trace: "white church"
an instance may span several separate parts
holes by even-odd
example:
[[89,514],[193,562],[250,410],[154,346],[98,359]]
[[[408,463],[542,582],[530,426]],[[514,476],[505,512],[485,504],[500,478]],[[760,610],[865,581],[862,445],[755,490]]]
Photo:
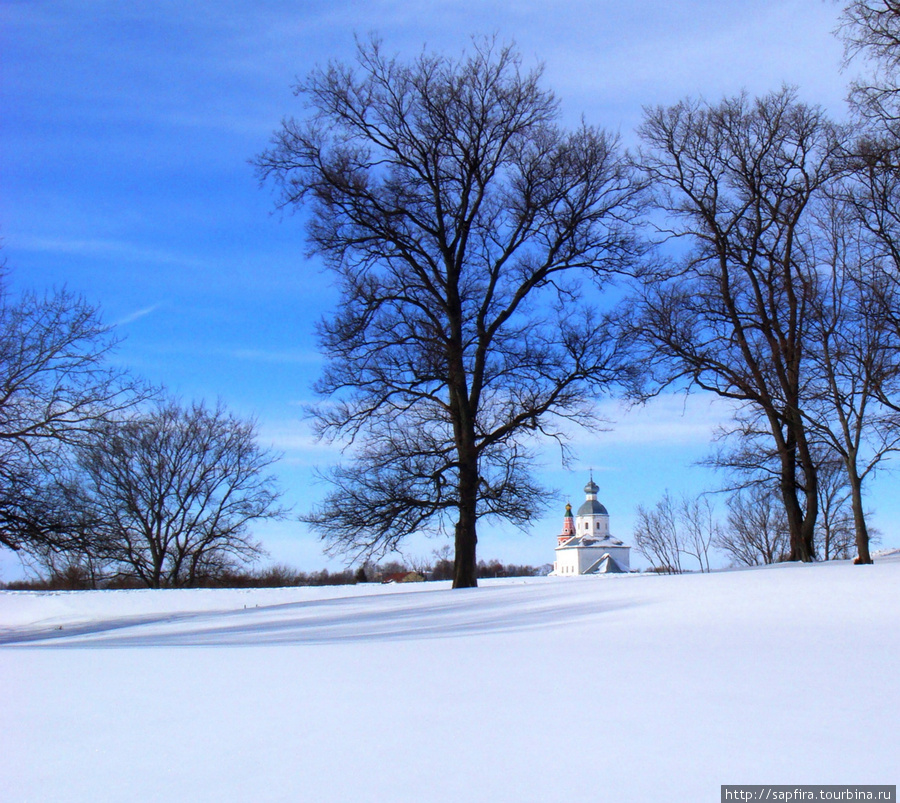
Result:
[[585,488],[586,499],[573,518],[571,505],[567,503],[562,532],[557,537],[556,558],[552,576],[569,576],[608,573],[630,572],[630,547],[610,535],[608,510],[597,500],[598,487],[591,478]]

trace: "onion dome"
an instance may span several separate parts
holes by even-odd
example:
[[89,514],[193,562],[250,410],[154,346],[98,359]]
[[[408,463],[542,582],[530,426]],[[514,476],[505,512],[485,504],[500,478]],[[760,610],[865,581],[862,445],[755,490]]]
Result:
[[591,478],[585,487],[586,501],[579,507],[577,515],[581,516],[601,515],[608,516],[608,510],[596,499],[596,495],[600,487],[596,485]]

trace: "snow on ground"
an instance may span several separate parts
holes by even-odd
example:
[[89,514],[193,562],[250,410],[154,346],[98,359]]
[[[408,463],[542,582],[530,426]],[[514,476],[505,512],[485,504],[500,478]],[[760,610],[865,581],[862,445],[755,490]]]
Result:
[[670,577],[628,576],[497,581],[472,590],[452,591],[444,584],[231,591],[0,592],[0,801],[714,801],[722,784],[892,784],[900,781],[898,666],[900,662],[900,554],[866,566],[832,563]]

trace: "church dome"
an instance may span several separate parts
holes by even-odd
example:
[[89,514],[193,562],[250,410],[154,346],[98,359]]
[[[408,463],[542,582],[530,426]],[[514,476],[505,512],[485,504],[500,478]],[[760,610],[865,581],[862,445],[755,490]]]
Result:
[[579,508],[577,514],[579,516],[603,515],[608,516],[608,512],[604,506],[597,500],[596,495],[599,490],[599,486],[595,484],[592,476],[584,489],[586,496],[586,500]]
[[577,516],[594,515],[609,515],[607,510],[600,502],[595,499],[588,499],[580,506],[577,512]]

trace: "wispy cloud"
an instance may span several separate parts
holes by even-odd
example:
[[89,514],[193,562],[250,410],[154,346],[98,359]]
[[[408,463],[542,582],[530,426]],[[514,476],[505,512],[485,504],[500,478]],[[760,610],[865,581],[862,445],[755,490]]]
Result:
[[[599,405],[598,414],[609,422],[604,429],[589,429],[573,427],[569,431],[568,442],[578,453],[608,449],[612,447],[680,447],[703,446],[712,442],[718,428],[728,422],[735,408],[720,399],[699,394],[695,395],[668,394],[654,399],[645,405],[634,407],[612,400]],[[274,420],[261,424],[259,439],[292,457],[330,462],[329,456],[338,459],[341,445],[317,441],[311,431],[309,423],[299,418]],[[551,442],[544,442],[542,449],[548,452],[557,449]],[[595,471],[605,471],[604,465],[593,465]]]
[[260,442],[285,454],[285,461],[295,465],[300,464],[315,464],[332,462],[340,456],[340,448],[333,444],[317,440],[306,422],[300,419],[268,420],[260,424],[258,435]]
[[607,431],[576,430],[572,435],[572,443],[574,447],[598,446],[602,447],[619,446],[653,446],[657,447],[696,446],[707,444],[714,438],[717,428],[726,423],[733,414],[734,408],[724,400],[699,394],[695,395],[669,394],[655,398],[643,406],[629,407],[619,402],[611,401],[600,405],[599,414],[609,422]]
[[135,311],[114,322],[113,326],[118,327],[127,325],[132,323],[153,313],[163,305],[158,303]]
[[127,241],[95,238],[89,239],[30,236],[17,236],[14,243],[16,248],[27,251],[55,254],[70,254],[82,256],[125,259],[129,260],[162,264],[174,264],[185,267],[197,267],[208,264],[205,260],[199,260],[194,257],[161,249],[147,247]]

